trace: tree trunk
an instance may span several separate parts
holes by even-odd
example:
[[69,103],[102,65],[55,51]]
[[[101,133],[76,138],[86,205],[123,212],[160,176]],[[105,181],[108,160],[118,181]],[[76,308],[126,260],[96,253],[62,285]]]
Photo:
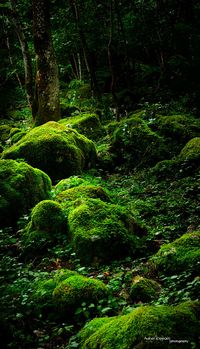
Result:
[[34,45],[36,56],[36,74],[35,83],[36,87],[33,111],[33,115],[36,125],[44,124],[46,122],[52,120],[56,121],[60,119],[59,92],[59,88],[58,69],[52,41],[50,22],[49,6],[50,6],[49,0],[32,0],[33,14],[33,27]]

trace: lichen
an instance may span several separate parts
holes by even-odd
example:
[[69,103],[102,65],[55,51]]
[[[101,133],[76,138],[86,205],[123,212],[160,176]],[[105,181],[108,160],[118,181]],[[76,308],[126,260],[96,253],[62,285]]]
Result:
[[13,158],[11,159],[23,158],[31,165],[40,169],[47,173],[53,180],[58,180],[71,175],[81,173],[83,169],[92,167],[96,160],[96,152],[95,147],[92,141],[81,135],[76,131],[52,121],[35,128],[30,131],[15,144],[3,152],[2,157],[4,159]]
[[79,332],[80,344],[80,349],[127,349],[138,348],[143,349],[164,348],[168,348],[172,346],[171,340],[181,340],[186,342],[174,344],[186,349],[193,341],[197,346],[199,325],[199,312],[200,306],[199,302],[186,302],[176,306],[142,306],[134,310],[128,315],[120,316],[112,318],[105,318],[95,319],[86,324],[84,328]]
[[17,219],[23,214],[28,213],[29,209],[33,208],[39,201],[50,198],[51,183],[50,178],[43,172],[38,169],[36,169],[27,164],[23,162],[19,162],[12,160],[0,160],[0,203],[1,221],[1,225],[5,226],[6,225],[10,226],[15,224]]

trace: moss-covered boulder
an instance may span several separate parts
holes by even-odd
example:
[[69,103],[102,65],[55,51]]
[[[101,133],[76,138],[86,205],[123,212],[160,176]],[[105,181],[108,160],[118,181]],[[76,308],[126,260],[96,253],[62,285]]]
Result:
[[163,245],[160,249],[150,260],[156,270],[160,272],[163,272],[168,275],[173,275],[185,271],[190,271],[197,276],[200,271],[200,232],[192,232],[183,235],[171,243]]
[[166,146],[168,149],[169,153],[171,153],[171,157],[178,154],[183,146],[191,139],[195,137],[200,136],[200,124],[199,120],[191,116],[183,115],[169,115],[171,116],[156,115],[154,119],[151,121],[149,126],[155,131],[159,133],[160,135],[164,137]]
[[92,263],[106,262],[112,260],[117,259],[131,255],[136,255],[140,249],[145,231],[134,219],[127,211],[124,207],[105,202],[99,199],[77,199],[70,208],[68,216],[69,228],[72,238],[72,243],[77,254],[81,261],[87,264]]
[[97,138],[103,134],[103,129],[98,115],[94,113],[80,113],[79,115],[64,119],[60,120],[59,123],[68,127],[72,127],[72,128],[77,130],[80,133],[91,139],[96,140],[97,140]]
[[179,155],[178,160],[182,162],[187,162],[192,165],[200,166],[200,137],[197,137],[190,140],[181,151]]
[[8,125],[0,125],[0,143],[2,143],[4,145],[9,138],[11,129],[12,129],[12,127]]
[[36,169],[27,164],[23,162],[19,162],[12,160],[0,160],[0,213],[1,217],[0,221],[0,225],[5,226],[9,226],[15,224],[17,219],[22,215],[26,213],[40,201],[49,198],[50,194],[51,186],[51,182],[49,177],[43,172],[38,169]]
[[83,276],[73,271],[65,269],[61,269],[51,273],[49,279],[36,281],[34,287],[34,292],[31,299],[34,301],[34,307],[35,311],[41,313],[44,317],[49,317],[55,320],[65,319],[65,321],[69,319],[71,321],[74,316],[76,311],[81,305],[85,301],[89,306],[92,302],[94,306],[101,299],[105,299],[108,294],[108,290],[106,286],[103,282]]
[[86,324],[84,328],[79,333],[80,344],[79,349],[131,349],[135,348],[142,349],[159,349],[163,348],[167,349],[171,348],[175,349],[177,348],[186,349],[191,348],[193,343],[194,347],[198,349],[198,342],[200,318],[200,306],[199,302],[186,302],[176,306],[143,306],[134,310],[128,315],[121,316],[110,318],[98,318],[93,320]]
[[68,231],[67,218],[60,204],[51,200],[45,200],[38,203],[33,209],[31,215],[31,220],[24,232],[23,237],[23,243],[26,250],[27,251],[35,252],[37,250],[38,253],[42,251],[56,242],[67,243],[68,237]]
[[146,121],[141,118],[137,116],[133,116],[128,119],[125,119],[118,123],[117,127],[114,131],[111,137],[111,150],[115,155],[117,164],[124,163],[126,160],[126,166],[133,168],[138,167],[143,167],[147,165],[151,165],[155,164],[160,160],[165,159],[166,154],[162,137],[157,134],[151,130]]
[[149,302],[153,300],[154,299],[158,298],[161,288],[160,284],[154,280],[143,277],[143,276],[138,275],[136,276],[135,276],[132,282],[130,289],[130,296],[133,302],[137,303],[138,302]]
[[23,137],[15,144],[5,151],[3,153],[2,157],[6,159],[10,158],[14,159],[21,158],[26,160],[31,165],[44,171],[54,180],[58,180],[64,177],[68,177],[74,174],[79,174],[83,169],[91,167],[95,163],[96,157],[96,152],[95,147],[92,141],[88,140],[85,136],[81,135],[76,131],[52,121],[41,126],[34,128]]
[[107,191],[100,186],[90,185],[80,185],[73,188],[68,189],[58,194],[56,198],[58,201],[63,203],[64,202],[74,201],[77,199],[81,199],[89,197],[89,198],[100,199],[103,201],[110,201],[110,199]]

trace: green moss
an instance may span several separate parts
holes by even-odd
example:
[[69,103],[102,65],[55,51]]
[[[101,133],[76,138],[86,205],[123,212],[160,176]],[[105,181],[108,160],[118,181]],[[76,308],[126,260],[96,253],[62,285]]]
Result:
[[[79,333],[80,341],[80,349],[128,349],[139,348],[143,349],[164,348],[177,348],[177,346],[185,349],[190,347],[190,342],[196,342],[197,345],[199,325],[199,313],[200,306],[198,302],[186,302],[175,307],[173,306],[152,306],[140,307],[131,312],[129,315],[121,316],[113,318],[95,319],[88,323]],[[174,346],[169,339],[178,340],[186,340],[185,344],[176,343]]]
[[96,151],[93,142],[87,139],[85,136],[81,135],[76,131],[65,127],[53,121],[33,129],[29,132],[16,143],[3,153],[2,157],[5,159],[12,158],[12,159],[21,158],[25,159],[30,164],[35,167],[39,168],[44,171],[54,180],[62,179],[63,177],[67,177],[71,175],[80,173],[84,168],[88,168],[95,164],[96,156]]
[[157,253],[150,260],[154,265],[158,271],[166,272],[166,274],[173,275],[180,272],[187,271],[191,271],[197,275],[200,271],[200,232],[194,232],[185,234],[178,239],[173,242],[168,244],[164,244]]
[[97,303],[101,299],[105,297],[108,293],[106,286],[102,282],[98,280],[91,279],[80,275],[71,276],[63,281],[54,289],[53,294],[53,300],[61,310],[65,310],[66,312],[70,312],[80,306],[82,302]]
[[99,116],[96,114],[80,113],[79,115],[64,119],[60,120],[59,123],[68,127],[72,127],[72,128],[77,130],[79,133],[83,134],[89,138],[95,140],[97,140],[98,137],[102,135],[103,129],[100,122]]
[[191,139],[185,146],[180,153],[179,158],[179,160],[184,161],[197,162],[197,160],[199,164],[200,160],[200,137],[196,137],[196,138]]
[[69,223],[69,227],[72,237],[72,241],[76,252],[80,259],[85,263],[103,262],[121,258],[128,255],[133,255],[138,250],[142,240],[140,238],[144,231],[128,212],[122,206],[106,203],[98,199],[77,199],[70,208],[68,217]]
[[0,203],[1,221],[1,225],[11,225],[15,224],[17,219],[23,214],[28,213],[29,209],[33,207],[37,203],[42,200],[49,198],[51,187],[51,182],[48,176],[44,173],[38,169],[36,169],[27,164],[23,162],[19,162],[12,160],[0,160]]
[[7,125],[0,125],[0,143],[5,144],[6,142],[9,138],[10,132],[12,128],[11,126]]
[[137,275],[139,276],[134,277],[130,290],[130,295],[131,299],[135,302],[140,302],[138,301],[144,302],[148,302],[154,299],[158,298],[159,294],[161,290],[161,286],[156,281]]
[[143,120],[139,117],[133,116],[128,119],[122,120],[118,125],[111,138],[111,151],[115,154],[117,163],[121,163],[126,159],[128,167],[135,168],[136,166],[142,167],[147,165],[151,165],[155,164],[159,160],[165,159],[166,154],[162,137],[157,134],[151,130],[146,121]]
[[108,193],[100,186],[88,185],[79,185],[79,186],[72,188],[66,190],[57,195],[57,198],[56,198],[59,202],[74,201],[77,199],[88,198],[100,199],[103,201],[110,201]]
[[11,140],[11,144],[13,144],[17,142],[23,137],[27,134],[26,133],[25,131],[18,130],[20,131],[18,131],[13,134],[12,133]]
[[56,184],[55,189],[56,193],[59,193],[66,190],[80,185],[85,183],[85,180],[83,178],[76,176],[71,176],[71,177],[64,179],[60,181]]
[[33,302],[36,313],[40,313],[46,317],[50,317],[55,320],[65,319],[66,322],[67,317],[74,317],[76,309],[84,302],[88,302],[88,304],[97,303],[101,299],[107,297],[108,293],[107,287],[100,281],[92,279],[82,276],[75,272],[67,269],[61,269],[51,273],[49,278],[36,281],[33,286],[34,290],[32,297]]
[[24,232],[23,241],[26,251],[32,251],[37,250],[37,251],[45,249],[50,246],[57,241],[61,241],[62,243],[67,240],[68,234],[67,218],[60,204],[50,200],[45,200],[38,203],[33,209],[31,215],[31,221],[28,225]]

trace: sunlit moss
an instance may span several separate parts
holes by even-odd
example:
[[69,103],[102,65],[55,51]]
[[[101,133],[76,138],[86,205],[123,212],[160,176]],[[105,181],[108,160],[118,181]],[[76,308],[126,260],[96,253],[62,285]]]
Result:
[[15,144],[5,151],[2,156],[4,159],[13,158],[11,159],[21,158],[25,159],[30,164],[35,167],[39,168],[44,171],[54,180],[62,179],[63,177],[67,177],[74,174],[79,174],[84,168],[88,168],[95,164],[96,156],[96,151],[93,142],[86,138],[85,136],[81,135],[76,131],[52,121],[31,130]]

